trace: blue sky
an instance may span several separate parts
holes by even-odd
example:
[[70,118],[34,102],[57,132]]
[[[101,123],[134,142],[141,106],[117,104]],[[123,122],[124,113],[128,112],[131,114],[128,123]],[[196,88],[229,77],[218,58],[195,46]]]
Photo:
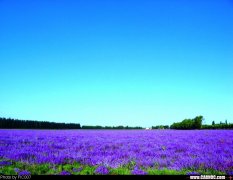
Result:
[[233,0],[209,0],[181,1],[165,0],[161,1],[143,0],[99,0],[55,1],[51,0],[17,1],[0,0],[0,98],[0,116],[23,119],[44,120],[62,122],[76,122],[82,125],[124,125],[148,127],[154,125],[169,124],[199,115],[204,115],[206,123],[224,121],[233,122],[233,30]]

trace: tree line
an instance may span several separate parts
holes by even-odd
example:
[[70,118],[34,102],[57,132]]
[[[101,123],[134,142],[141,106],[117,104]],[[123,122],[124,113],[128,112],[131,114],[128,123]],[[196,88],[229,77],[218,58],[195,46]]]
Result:
[[82,126],[80,124],[72,123],[59,123],[44,121],[26,120],[21,120],[9,118],[1,118],[0,116],[0,129],[144,129],[141,127],[117,126],[90,126],[86,125]]
[[214,120],[212,123],[212,125],[202,125],[202,129],[233,129],[233,124],[228,123],[226,119],[225,123],[224,123],[220,121],[220,123],[216,124]]
[[174,123],[169,127],[172,129],[201,129],[202,127],[202,123],[204,119],[203,116],[196,116],[195,118],[191,119],[185,119],[181,122]]
[[170,128],[169,125],[159,125],[155,126],[152,126],[152,129],[169,129]]
[[[114,129],[124,129],[128,130],[133,129],[145,129],[142,127],[138,126],[134,127],[124,126],[95,126],[85,125],[81,126],[80,124],[74,123],[60,123],[44,121],[26,120],[21,120],[9,118],[1,118],[0,116],[0,129]],[[233,124],[228,123],[227,120],[223,123],[221,122],[217,124],[213,120],[212,125],[203,125],[202,123],[204,119],[203,116],[196,116],[195,118],[191,119],[184,119],[183,121],[174,123],[171,126],[167,125],[162,125],[152,126],[151,130],[152,129],[178,129],[182,130],[189,129],[233,129]]]
[[89,126],[85,125],[81,127],[83,128],[81,129],[129,129],[127,130],[132,129],[144,129],[141,127],[136,127],[122,126]]
[[173,123],[170,127],[170,129],[233,129],[233,124],[227,122],[227,119],[224,123],[220,121],[220,123],[216,124],[214,120],[211,125],[204,125],[202,124],[204,119],[203,116],[196,116],[195,118],[191,119],[185,119],[181,122]]
[[25,120],[21,120],[9,118],[0,118],[0,128],[3,129],[81,129],[81,128],[80,124],[70,123],[59,123],[44,121]]

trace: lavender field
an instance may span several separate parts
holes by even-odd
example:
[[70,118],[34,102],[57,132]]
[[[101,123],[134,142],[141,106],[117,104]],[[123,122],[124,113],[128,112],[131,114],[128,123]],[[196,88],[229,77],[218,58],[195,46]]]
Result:
[[73,174],[77,175],[94,174],[150,174],[154,175],[181,174],[232,174],[233,170],[233,130],[185,130],[181,131],[177,130],[84,130],[0,130],[0,174],[61,174],[66,175]]

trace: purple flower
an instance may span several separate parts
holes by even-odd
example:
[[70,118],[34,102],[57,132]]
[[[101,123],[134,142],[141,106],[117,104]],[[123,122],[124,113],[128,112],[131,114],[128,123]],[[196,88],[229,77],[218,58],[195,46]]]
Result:
[[177,166],[173,165],[174,166],[169,166],[168,169],[179,171],[181,170],[181,168]]
[[[233,175],[233,163],[232,159],[233,151],[233,130],[189,130],[185,131],[177,130],[156,130],[152,131],[134,130],[124,130],[120,131],[110,130],[78,130],[61,131],[33,130],[1,130],[0,131],[1,136],[0,141],[0,168],[11,164],[9,162],[19,162],[29,164],[51,164],[50,170],[58,164],[70,164],[74,161],[80,164],[93,166],[97,168],[94,174],[109,174],[110,168],[116,168],[121,166],[129,169],[134,174],[147,174],[145,169],[149,168],[156,169],[170,169],[180,171],[183,169],[192,169],[186,174],[193,174],[197,171],[201,173],[206,171],[213,170],[223,172],[230,175]],[[72,168],[71,171],[58,173],[72,174],[75,172],[85,172],[80,167]],[[22,169],[15,169],[15,171],[18,175]],[[50,172],[48,168],[48,172],[43,172],[46,174]],[[54,169],[53,173],[58,171]],[[5,173],[5,169],[1,169]]]
[[61,175],[71,175],[71,173],[67,171],[62,171],[58,174]]
[[28,171],[24,170],[22,171],[20,171],[19,174],[21,176],[28,175],[32,174]]
[[134,175],[147,175],[148,173],[142,170],[137,167],[135,167],[133,171],[130,172]]
[[109,173],[109,170],[104,166],[98,166],[100,167],[96,168],[95,173],[105,175]]
[[7,161],[1,161],[0,164],[0,166],[7,166],[13,164],[11,162]]
[[229,171],[228,173],[227,171],[227,175],[233,176],[231,175],[233,175],[233,171]]
[[78,172],[82,171],[83,168],[81,167],[79,168],[73,168],[73,172]]
[[185,175],[200,175],[200,173],[196,172],[189,172]]
[[20,171],[20,169],[18,168],[14,168],[14,171],[17,173],[21,172]]

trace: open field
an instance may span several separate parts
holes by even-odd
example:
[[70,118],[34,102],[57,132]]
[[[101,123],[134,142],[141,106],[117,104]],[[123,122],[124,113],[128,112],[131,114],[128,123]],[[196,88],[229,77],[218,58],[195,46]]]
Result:
[[153,174],[163,175],[174,174],[222,174],[224,175],[233,173],[233,130],[184,130],[182,131],[176,130],[84,130],[0,130],[0,174],[8,174],[12,175],[21,174],[84,174]]

